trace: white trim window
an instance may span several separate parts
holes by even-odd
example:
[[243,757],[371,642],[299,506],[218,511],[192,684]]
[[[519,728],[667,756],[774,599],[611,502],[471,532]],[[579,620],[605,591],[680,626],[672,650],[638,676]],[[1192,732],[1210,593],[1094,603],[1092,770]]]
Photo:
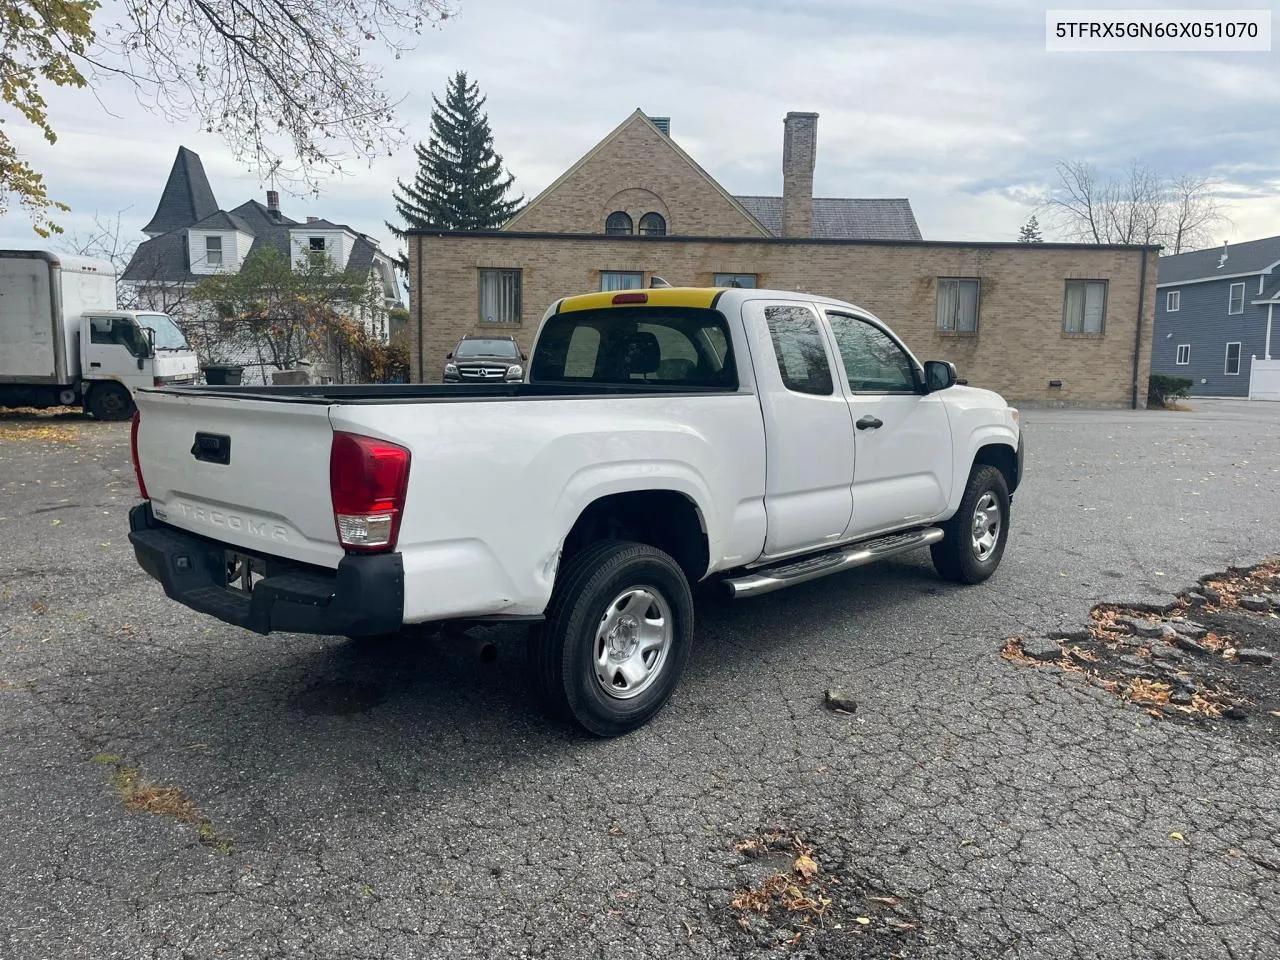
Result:
[[223,238],[220,236],[207,236],[204,238],[205,248],[205,264],[210,267],[220,267],[224,264],[223,255]]
[[1166,302],[1166,313],[1180,312],[1180,301],[1181,291],[1167,291]]
[[644,273],[636,271],[602,271],[600,275],[601,281],[600,291],[612,291],[636,289],[642,289],[644,285]]
[[1234,315],[1243,313],[1245,290],[1245,282],[1231,283],[1229,290],[1229,303],[1228,314]]
[[1228,342],[1226,346],[1224,368],[1224,375],[1239,375],[1241,364],[1241,342]]
[[940,277],[937,281],[936,310],[937,330],[946,333],[976,336],[978,328],[980,280],[973,278],[948,278]]
[[479,319],[481,323],[514,324],[521,321],[522,269],[479,269]]
[[1175,365],[1188,365],[1190,361],[1190,344],[1178,344],[1176,350],[1176,356]]
[[1065,335],[1095,336],[1104,334],[1108,280],[1076,280],[1066,280],[1065,288],[1063,318],[1063,331]]

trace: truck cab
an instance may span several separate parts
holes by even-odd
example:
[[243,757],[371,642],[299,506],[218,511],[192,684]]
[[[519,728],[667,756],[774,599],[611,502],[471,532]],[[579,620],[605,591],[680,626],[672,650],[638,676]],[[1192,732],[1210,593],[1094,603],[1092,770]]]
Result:
[[[86,384],[85,403],[90,412],[103,419],[125,419],[133,413],[132,392],[141,387],[193,384],[199,371],[197,358],[171,317],[158,312],[93,310],[83,313],[79,334],[80,367]],[[111,389],[110,384],[119,385],[125,389]]]

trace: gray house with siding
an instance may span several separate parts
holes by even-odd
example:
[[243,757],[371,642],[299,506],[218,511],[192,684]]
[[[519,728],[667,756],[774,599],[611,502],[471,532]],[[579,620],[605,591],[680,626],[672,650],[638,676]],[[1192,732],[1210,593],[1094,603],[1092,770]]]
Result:
[[1193,379],[1192,395],[1248,397],[1251,359],[1280,358],[1280,236],[1160,258],[1151,365],[1151,372]]

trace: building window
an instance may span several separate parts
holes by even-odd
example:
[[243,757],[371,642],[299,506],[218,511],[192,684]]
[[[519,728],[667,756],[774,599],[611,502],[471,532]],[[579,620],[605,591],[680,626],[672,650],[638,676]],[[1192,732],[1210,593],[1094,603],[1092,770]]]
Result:
[[1166,299],[1166,312],[1180,312],[1180,291],[1168,291]]
[[1065,286],[1063,332],[1068,335],[1100,335],[1104,333],[1107,290],[1108,281],[1082,280],[1067,280]]
[[715,273],[713,287],[729,287],[756,288],[758,284],[758,275],[751,273]]
[[486,323],[521,323],[522,273],[521,269],[480,269],[479,274],[479,305],[480,321]]
[[651,212],[643,215],[639,222],[639,234],[647,236],[666,236],[666,223],[664,218],[659,214],[655,212]]
[[1176,358],[1175,365],[1188,365],[1190,357],[1190,344],[1179,344],[1177,347]]
[[978,329],[978,319],[980,280],[976,279],[950,278],[938,278],[936,316],[938,330],[947,333],[975,335]]
[[617,211],[607,216],[605,227],[606,235],[616,236],[633,234],[633,225],[632,218],[626,213],[622,211]]
[[325,237],[309,237],[309,249],[313,252],[324,252],[326,248]]
[[215,236],[209,236],[204,238],[205,248],[205,264],[212,267],[221,267],[223,264],[223,257],[222,238]]
[[601,291],[611,291],[635,289],[642,289],[644,285],[644,272],[618,271],[601,271]]
[[1239,375],[1240,371],[1241,342],[1230,342],[1226,344],[1226,349],[1224,371],[1225,375]]
[[1244,282],[1232,283],[1229,290],[1229,314],[1239,314],[1243,313],[1245,286]]
[[832,395],[833,383],[826,349],[815,316],[804,306],[766,306],[765,315],[783,384],[788,390],[812,395]]

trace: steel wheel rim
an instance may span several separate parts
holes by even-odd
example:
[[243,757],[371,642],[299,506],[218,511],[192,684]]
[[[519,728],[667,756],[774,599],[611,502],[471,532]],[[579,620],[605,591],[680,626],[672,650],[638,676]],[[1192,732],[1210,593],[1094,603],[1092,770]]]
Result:
[[674,636],[674,619],[670,605],[658,589],[647,584],[624,589],[605,607],[596,632],[593,650],[594,673],[601,690],[613,699],[629,700],[649,689],[662,673],[668,659]]
[[974,555],[979,562],[986,562],[994,552],[999,541],[1002,522],[1000,504],[994,492],[988,490],[979,499],[974,509],[971,527],[971,541]]
[[118,390],[108,390],[104,395],[101,402],[104,412],[108,414],[117,414],[123,411],[125,407],[124,401]]

